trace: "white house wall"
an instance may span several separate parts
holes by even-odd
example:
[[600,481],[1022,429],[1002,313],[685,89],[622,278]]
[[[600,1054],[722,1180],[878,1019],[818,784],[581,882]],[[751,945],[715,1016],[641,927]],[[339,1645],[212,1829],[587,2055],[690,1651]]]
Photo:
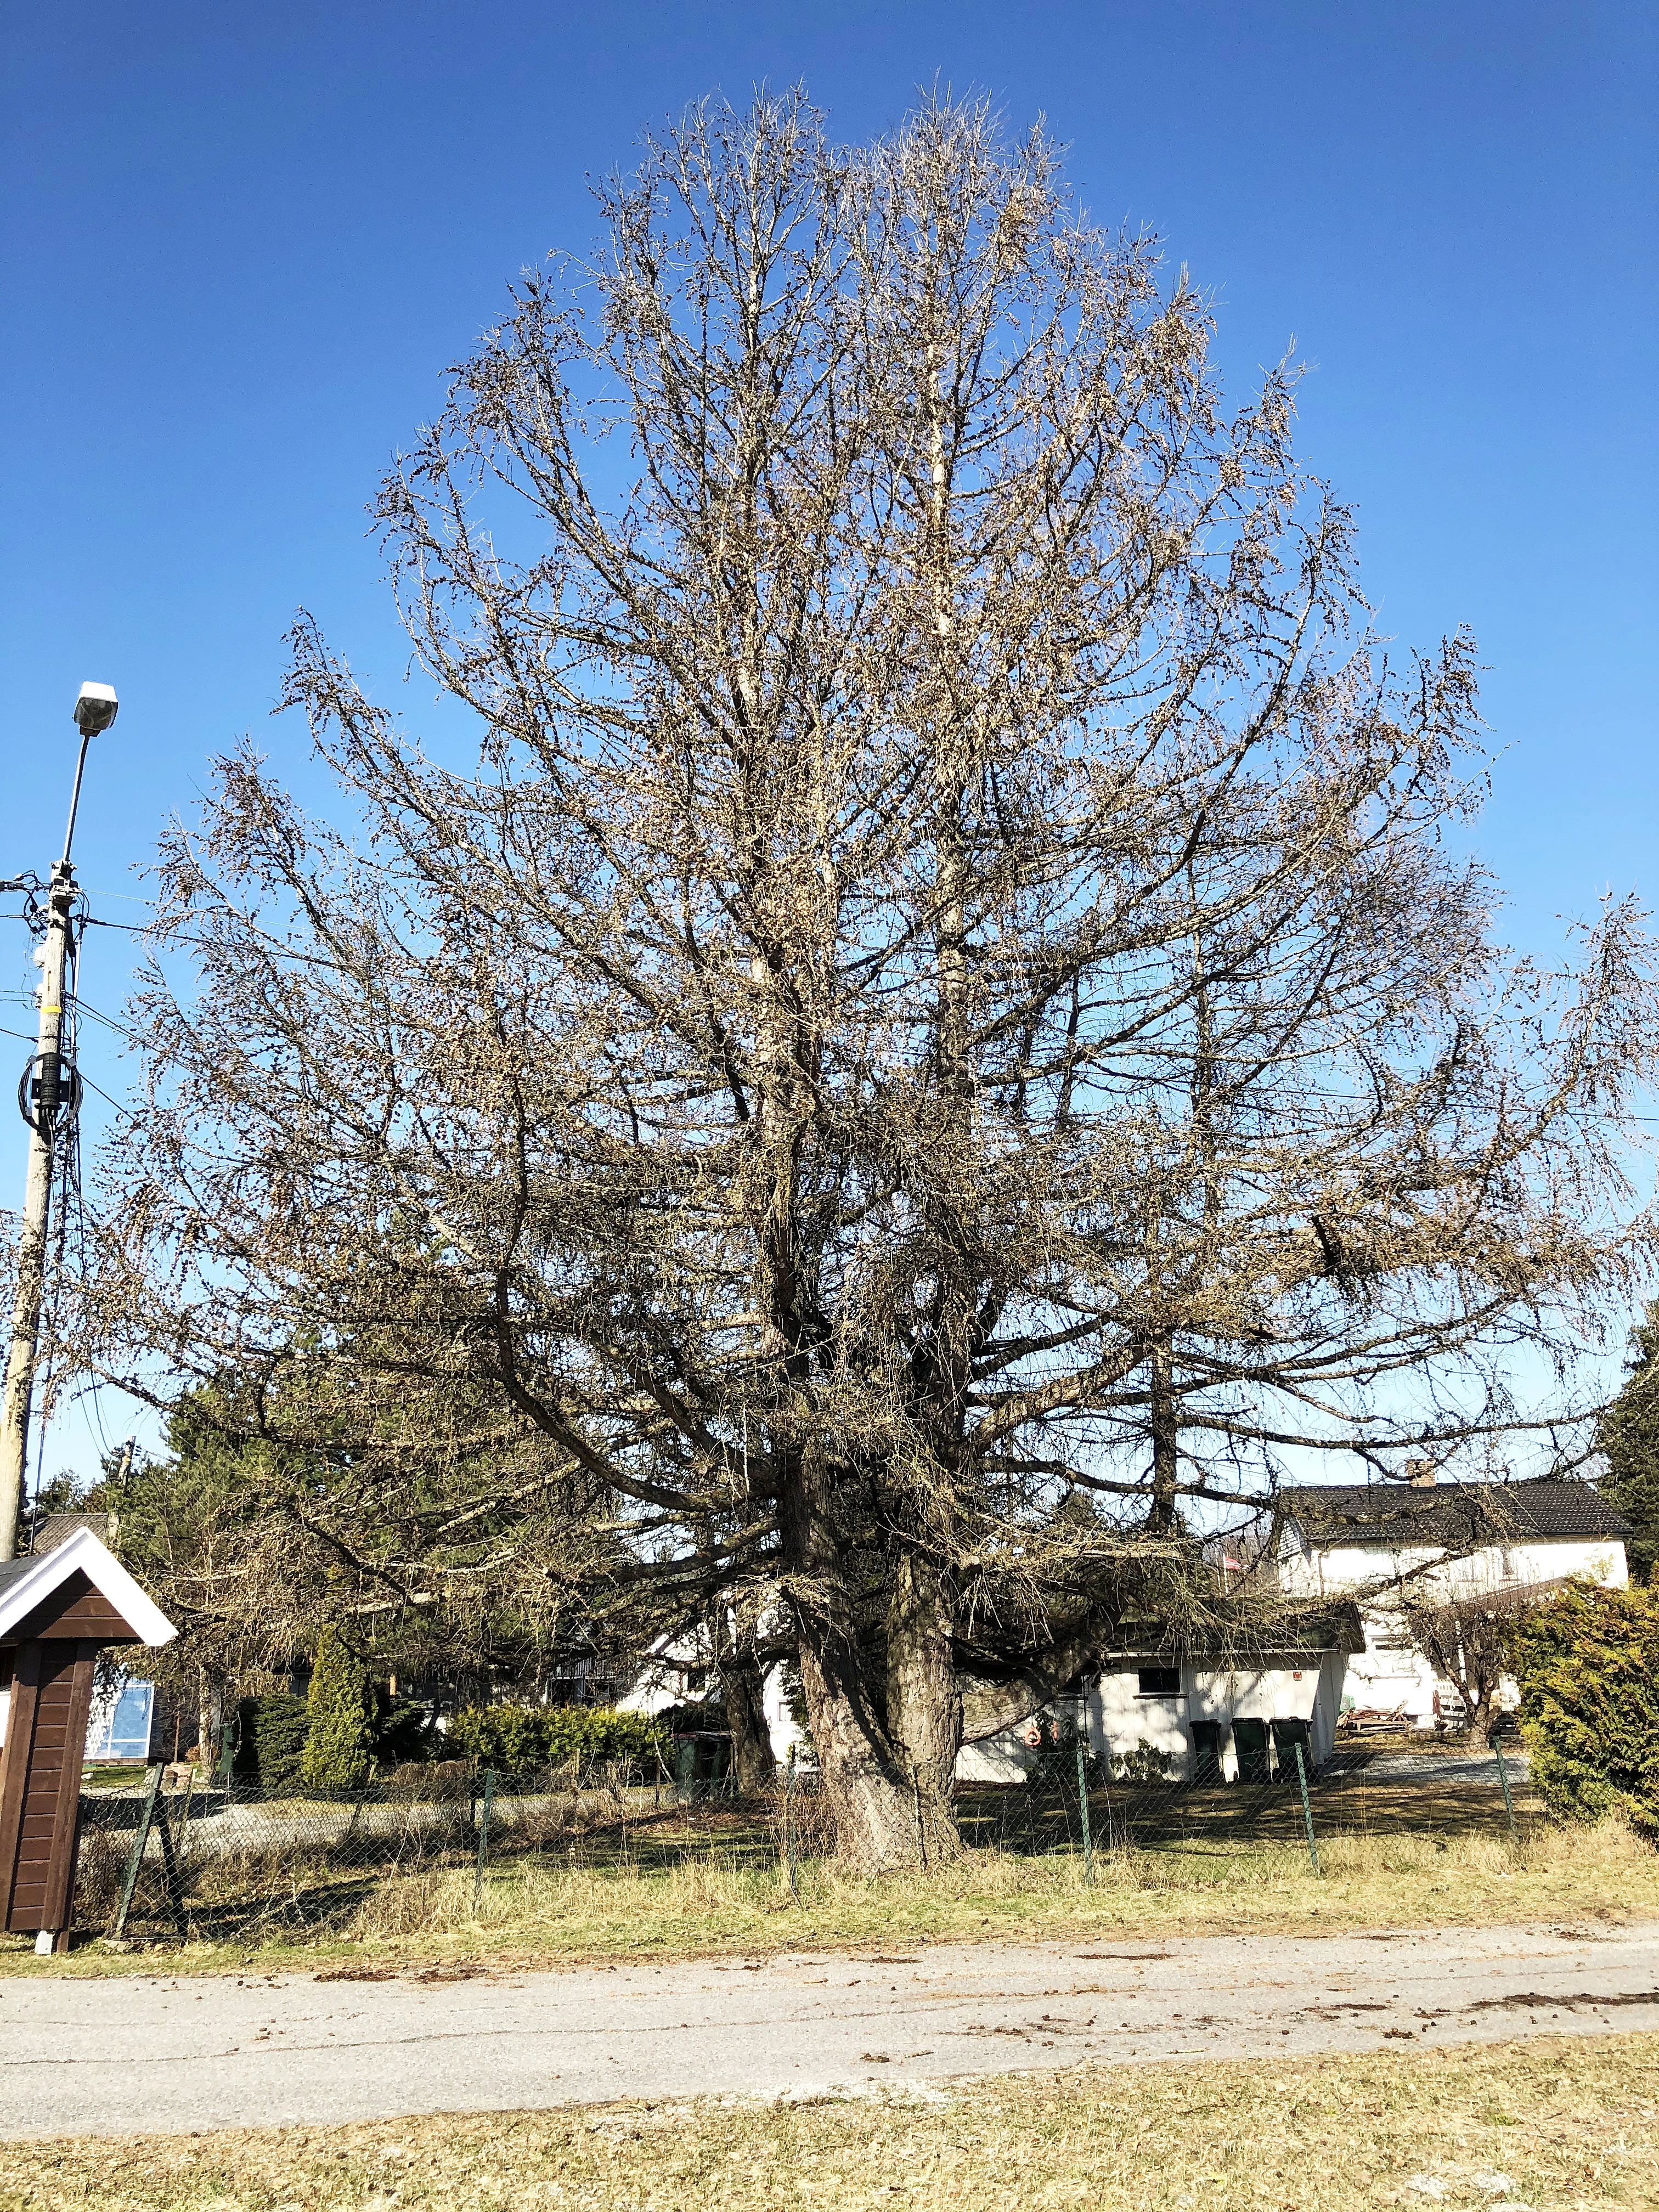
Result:
[[[1391,1547],[1382,1545],[1340,1544],[1304,1549],[1289,1539],[1279,1561],[1280,1585],[1291,1595],[1323,1597],[1358,1591],[1367,1649],[1347,1660],[1346,1685],[1338,1688],[1338,1709],[1344,1695],[1358,1705],[1390,1712],[1402,1708],[1405,1722],[1425,1730],[1461,1709],[1455,1693],[1410,1642],[1392,1586],[1410,1575],[1425,1589],[1456,1595],[1504,1591],[1581,1576],[1614,1588],[1629,1580],[1625,1544],[1619,1538],[1540,1538],[1489,1545],[1461,1559],[1444,1559],[1442,1547]],[[1514,1702],[1514,1686],[1505,1684],[1505,1702]]]
[[[618,1702],[618,1710],[655,1715],[719,1687],[706,1661],[706,1642],[694,1636],[672,1642],[664,1640],[649,1656],[636,1681]],[[784,1666],[778,1662],[765,1671],[763,1684],[763,1705],[775,1758],[781,1764],[787,1762],[791,1747],[804,1752],[806,1740],[789,1709],[786,1691]],[[703,1688],[693,1692],[687,1678],[701,1669]]]
[[763,1679],[763,1709],[774,1755],[781,1765],[787,1763],[792,1747],[799,1758],[806,1751],[807,1739],[791,1712],[786,1693],[784,1667],[781,1663],[768,1669]]
[[[1224,1670],[1182,1665],[1180,1693],[1142,1695],[1139,1687],[1139,1662],[1115,1664],[1093,1683],[1079,1717],[1096,1752],[1104,1758],[1123,1758],[1147,1744],[1164,1755],[1172,1779],[1190,1779],[1194,1762],[1194,1722],[1216,1722],[1222,1729],[1221,1768],[1225,1779],[1237,1779],[1237,1760],[1230,1732],[1234,1717],[1264,1720],[1308,1719],[1314,1765],[1318,1765],[1334,1748],[1336,1717],[1342,1692],[1344,1656],[1330,1652],[1286,1656],[1285,1663]],[[963,1749],[957,1765],[957,1779],[970,1782],[1018,1782],[1032,1763],[1022,1731],[1014,1730]]]
[[[1484,1547],[1464,1559],[1447,1561],[1422,1580],[1439,1589],[1507,1588],[1582,1576],[1613,1587],[1624,1587],[1629,1579],[1625,1546],[1620,1538],[1540,1539]],[[1303,1550],[1286,1548],[1280,1559],[1280,1585],[1293,1595],[1326,1596],[1390,1583],[1440,1559],[1442,1547],[1401,1547],[1353,1544]]]

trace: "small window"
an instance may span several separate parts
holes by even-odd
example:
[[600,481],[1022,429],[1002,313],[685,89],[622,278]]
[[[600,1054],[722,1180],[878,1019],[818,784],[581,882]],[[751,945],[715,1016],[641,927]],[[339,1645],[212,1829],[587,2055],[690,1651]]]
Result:
[[1138,1693],[1143,1697],[1177,1697],[1181,1692],[1180,1672],[1178,1668],[1141,1668],[1138,1674]]

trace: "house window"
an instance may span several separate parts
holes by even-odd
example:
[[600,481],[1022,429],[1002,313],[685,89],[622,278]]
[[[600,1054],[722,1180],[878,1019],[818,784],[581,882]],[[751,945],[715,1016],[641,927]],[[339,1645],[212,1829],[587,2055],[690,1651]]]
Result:
[[1138,1694],[1142,1697],[1173,1697],[1181,1694],[1180,1672],[1178,1668],[1141,1668],[1138,1673]]

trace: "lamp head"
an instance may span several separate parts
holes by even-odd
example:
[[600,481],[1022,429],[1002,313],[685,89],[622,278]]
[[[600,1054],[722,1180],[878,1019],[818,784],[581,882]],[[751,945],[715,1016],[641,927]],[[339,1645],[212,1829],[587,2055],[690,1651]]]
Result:
[[105,684],[88,682],[82,685],[74,712],[74,720],[83,738],[104,732],[114,722],[118,711],[118,702],[113,687]]

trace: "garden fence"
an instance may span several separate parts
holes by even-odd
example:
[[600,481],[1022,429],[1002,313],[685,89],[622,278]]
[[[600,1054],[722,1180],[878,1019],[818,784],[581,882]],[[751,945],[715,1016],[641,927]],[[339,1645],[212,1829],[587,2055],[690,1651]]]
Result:
[[[762,1802],[737,1798],[728,1778],[611,1764],[514,1774],[453,1763],[404,1768],[349,1790],[266,1793],[231,1777],[155,1768],[129,1777],[89,1774],[82,1793],[74,1925],[85,1935],[151,1943],[257,1937],[276,1928],[342,1927],[389,1877],[443,1873],[471,1879],[477,1894],[491,1873],[530,1861],[561,1868],[664,1869],[702,1857],[730,1868],[774,1869],[793,1886],[799,1869],[834,1850],[824,1801],[811,1771],[789,1771]],[[1525,1773],[1485,1748],[1465,1758],[1343,1751],[1311,1772],[1301,1747],[1249,1779],[1169,1780],[1133,1760],[1115,1771],[1064,1745],[1045,1747],[1024,1781],[958,1785],[955,1811],[967,1845],[1028,1856],[1071,1854],[1089,1880],[1101,1863],[1123,1852],[1216,1856],[1281,1844],[1317,1856],[1322,1836],[1462,1831],[1518,1837],[1516,1802]]]

